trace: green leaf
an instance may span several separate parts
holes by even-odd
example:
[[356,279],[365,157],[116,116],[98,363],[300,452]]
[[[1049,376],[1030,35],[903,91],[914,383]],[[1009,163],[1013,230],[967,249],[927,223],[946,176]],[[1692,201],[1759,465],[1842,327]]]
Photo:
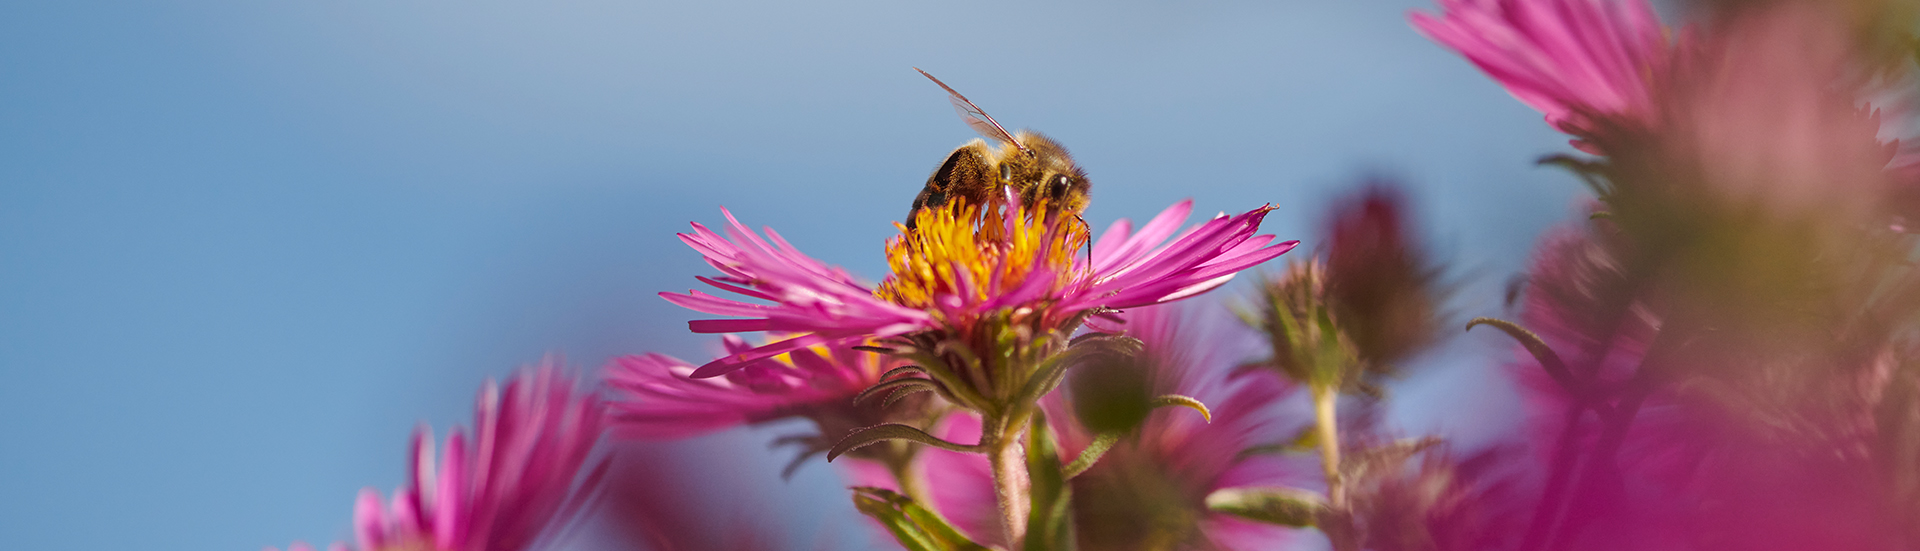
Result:
[[1317,517],[1326,509],[1325,501],[1318,493],[1292,488],[1251,488],[1229,488],[1216,491],[1206,497],[1205,504],[1211,510],[1265,523],[1299,528],[1313,526]]
[[903,547],[909,551],[939,551],[943,550],[926,531],[922,529],[905,514],[883,497],[871,495],[871,490],[886,491],[877,488],[855,487],[852,498],[857,510],[875,519],[888,530]]
[[938,514],[915,503],[912,499],[887,489],[874,487],[854,487],[854,501],[857,509],[881,522],[897,539],[905,547],[911,551],[989,551],[987,547],[974,542],[962,534]]

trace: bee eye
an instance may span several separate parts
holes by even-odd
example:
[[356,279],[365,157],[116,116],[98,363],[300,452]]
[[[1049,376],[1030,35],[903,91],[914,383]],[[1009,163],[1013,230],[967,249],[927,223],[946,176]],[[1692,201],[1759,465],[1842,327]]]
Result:
[[1004,181],[1008,181],[1012,180],[1013,176],[1012,166],[1008,164],[1002,164],[1000,167],[1001,179]]

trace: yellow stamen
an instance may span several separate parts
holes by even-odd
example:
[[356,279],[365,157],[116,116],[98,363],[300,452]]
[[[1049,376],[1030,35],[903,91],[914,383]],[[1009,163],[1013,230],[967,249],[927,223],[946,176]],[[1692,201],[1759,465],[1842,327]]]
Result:
[[1048,220],[1049,210],[1044,201],[1029,208],[1017,205],[1011,224],[1004,214],[1002,202],[990,202],[985,213],[957,198],[944,207],[918,210],[913,231],[900,226],[902,234],[887,242],[887,256],[892,272],[875,293],[878,297],[908,307],[933,310],[935,297],[966,294],[960,298],[968,302],[984,301],[1020,287],[1029,277],[1050,273],[1055,277],[1049,290],[1056,293],[1073,282],[1075,253],[1086,244],[1087,236],[1073,224],[1055,224]]

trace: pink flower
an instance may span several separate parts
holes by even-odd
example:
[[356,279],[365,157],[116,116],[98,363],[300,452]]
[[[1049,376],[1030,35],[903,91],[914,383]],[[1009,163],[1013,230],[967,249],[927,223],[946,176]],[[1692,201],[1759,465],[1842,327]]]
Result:
[[1439,0],[1443,12],[1439,17],[1417,12],[1410,15],[1413,25],[1433,40],[1459,52],[1524,103],[1544,113],[1548,122],[1559,130],[1583,138],[1593,131],[1597,117],[1628,121],[1651,117],[1655,80],[1664,69],[1673,50],[1658,19],[1645,0]]
[[571,377],[563,377],[551,358],[535,369],[524,369],[500,391],[490,380],[478,397],[473,441],[458,429],[449,436],[437,467],[430,432],[416,433],[412,446],[412,468],[407,486],[397,491],[384,507],[378,492],[371,488],[363,490],[355,507],[355,523],[359,551],[520,551],[529,547],[553,519],[579,504],[568,500],[574,493],[576,475],[600,434],[603,420],[600,401],[591,394],[577,391]]
[[[1192,207],[1184,201],[1166,210],[1135,233],[1130,222],[1118,221],[1093,245],[1091,266],[1076,253],[1074,225],[1053,223],[1018,209],[991,210],[982,226],[966,227],[972,211],[949,213],[941,224],[925,223],[888,245],[895,274],[879,292],[857,282],[843,271],[801,254],[769,228],[764,240],[726,213],[729,223],[725,237],[699,224],[681,239],[703,254],[724,275],[701,280],[717,288],[771,305],[724,298],[700,292],[661,293],[669,301],[700,312],[742,318],[691,321],[690,328],[699,334],[768,331],[799,335],[716,359],[694,371],[692,377],[713,377],[774,356],[818,344],[835,348],[938,328],[964,328],[967,322],[998,312],[1066,319],[1103,308],[1132,308],[1190,297],[1222,285],[1237,272],[1280,255],[1298,243],[1290,241],[1268,246],[1275,237],[1255,234],[1270,206],[1235,216],[1223,215],[1175,234]],[[997,223],[1005,223],[1005,240],[988,243],[973,232]]]
[[[1270,548],[1287,539],[1288,530],[1208,511],[1205,496],[1220,489],[1253,486],[1303,486],[1314,480],[1311,467],[1291,465],[1279,455],[1241,453],[1253,447],[1284,441],[1308,422],[1304,415],[1286,416],[1275,409],[1291,390],[1275,377],[1228,377],[1239,360],[1256,352],[1260,343],[1237,323],[1170,305],[1127,311],[1129,334],[1143,340],[1154,388],[1191,396],[1207,404],[1214,413],[1211,424],[1190,409],[1170,408],[1152,413],[1134,436],[1125,437],[1088,471],[1073,479],[1075,521],[1081,549],[1095,550],[1138,547],[1150,538],[1173,538],[1166,548],[1243,550]],[[981,542],[998,542],[999,531],[987,460],[982,456],[928,448],[921,453],[921,472],[938,473],[925,492],[946,518]],[[1075,422],[1067,403],[1057,394],[1047,400],[1048,419],[1062,443],[1063,460],[1072,460],[1093,438]],[[979,438],[979,419],[968,412],[952,415],[933,431],[947,440],[966,442]],[[887,488],[893,485],[878,480],[864,480]]]

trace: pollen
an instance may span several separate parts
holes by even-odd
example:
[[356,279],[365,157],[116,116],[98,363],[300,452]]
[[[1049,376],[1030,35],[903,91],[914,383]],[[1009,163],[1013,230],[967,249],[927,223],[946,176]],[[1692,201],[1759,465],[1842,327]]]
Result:
[[[914,230],[898,224],[901,235],[889,240],[886,248],[891,274],[876,291],[877,297],[908,307],[936,312],[954,313],[955,308],[983,315],[986,309],[1045,307],[1040,303],[1085,280],[1075,275],[1086,266],[1076,264],[1076,255],[1087,243],[1088,235],[1071,219],[1063,223],[1055,210],[1050,210],[1044,201],[1027,208],[1018,201],[989,203],[984,211],[957,198],[944,207],[923,209],[916,213]],[[1011,202],[1014,213],[1003,212]]]

